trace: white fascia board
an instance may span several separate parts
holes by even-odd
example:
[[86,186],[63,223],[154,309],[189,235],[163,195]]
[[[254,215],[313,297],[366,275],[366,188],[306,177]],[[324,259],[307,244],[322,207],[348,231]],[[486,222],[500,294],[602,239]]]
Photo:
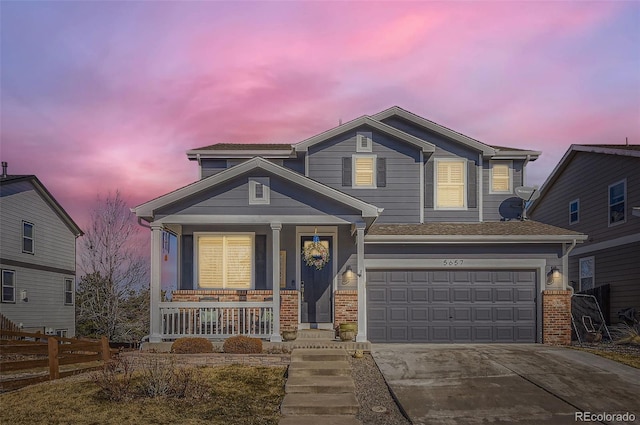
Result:
[[276,175],[345,204],[361,211],[363,217],[377,217],[380,209],[374,205],[365,202],[304,176],[259,157],[255,157],[247,161],[162,196],[132,209],[138,217],[153,217],[154,210],[173,203],[236,177],[257,167],[261,168]]
[[504,150],[502,151],[498,151],[495,155],[491,155],[490,158],[493,160],[521,159],[525,160],[528,159],[531,161],[534,161],[543,153],[539,151],[524,151],[520,150],[514,151],[516,150],[510,151]]
[[519,235],[367,235],[365,238],[365,244],[429,244],[433,243],[442,244],[484,244],[491,243],[496,244],[549,243],[565,243],[574,241],[581,243],[587,239],[587,235],[533,235],[529,236]]
[[215,224],[219,225],[260,224],[280,223],[285,224],[307,224],[312,223],[315,225],[333,225],[348,224],[352,222],[335,216],[325,215],[260,215],[170,215],[154,221],[155,224],[164,225],[172,224],[189,225],[210,225]]
[[423,152],[430,153],[435,152],[435,145],[397,129],[393,127],[373,119],[368,116],[362,116],[305,140],[294,145],[295,152],[307,152],[308,148],[311,146],[356,128],[362,125],[367,125],[381,132],[385,133],[422,149]]
[[295,158],[292,148],[288,150],[253,150],[249,151],[245,150],[193,150],[187,151],[187,157],[192,160],[198,159],[198,154],[200,159],[206,158],[209,159],[227,159],[248,158],[252,158],[256,156],[262,156],[260,157],[283,159]]
[[464,135],[447,128],[396,106],[395,106],[371,116],[375,120],[382,120],[393,116],[397,116],[423,127],[457,141],[481,152],[485,155],[495,155],[496,150],[490,146]]

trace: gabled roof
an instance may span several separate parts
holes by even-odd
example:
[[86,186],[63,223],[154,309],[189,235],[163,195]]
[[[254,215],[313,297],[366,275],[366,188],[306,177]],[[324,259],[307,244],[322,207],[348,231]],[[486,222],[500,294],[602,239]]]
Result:
[[361,211],[363,217],[376,217],[381,213],[382,209],[339,191],[260,157],[255,157],[240,164],[166,194],[131,209],[136,215],[150,222],[154,220],[155,210],[169,205],[223,183],[254,169],[259,168],[292,182],[303,186],[322,195],[329,197],[341,203]]
[[42,198],[59,217],[63,222],[76,237],[82,236],[84,233],[64,209],[42,183],[35,175],[9,175],[0,177],[0,186],[4,186],[20,182],[27,181],[31,183],[37,192]]
[[277,144],[273,143],[269,144],[249,143],[242,144],[230,143],[219,143],[198,148],[187,151],[187,155],[190,160],[198,160],[201,158],[230,158],[228,157],[242,158],[258,156],[273,158],[287,158],[294,157],[293,149],[291,144]]
[[331,138],[352,130],[361,126],[366,125],[381,132],[404,141],[421,149],[426,153],[435,152],[435,146],[432,144],[374,119],[368,116],[362,116],[333,128],[329,130],[307,139],[294,145],[295,152],[306,152],[310,146],[323,142]]
[[530,160],[536,160],[541,154],[541,152],[505,147],[494,146],[488,145],[470,137],[429,120],[397,106],[394,106],[371,116],[374,120],[383,120],[394,116],[399,117],[431,131],[441,134],[451,139],[481,152],[484,156],[488,156],[496,159],[523,158],[529,157]]
[[484,243],[541,243],[582,241],[586,240],[587,235],[577,232],[529,220],[525,221],[513,220],[509,221],[469,223],[436,223],[414,224],[373,224],[367,234],[366,241],[373,243],[396,242],[403,241],[407,243],[441,243],[445,242]]
[[601,144],[587,145],[572,144],[546,180],[540,189],[541,195],[528,209],[529,213],[533,212],[541,202],[547,191],[546,189],[552,186],[561,175],[576,155],[580,152],[592,153],[604,155],[615,155],[640,158],[640,145],[605,145]]

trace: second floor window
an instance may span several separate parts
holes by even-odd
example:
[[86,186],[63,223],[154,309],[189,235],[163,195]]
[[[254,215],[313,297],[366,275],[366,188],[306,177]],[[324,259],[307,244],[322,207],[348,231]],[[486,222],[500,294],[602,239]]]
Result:
[[435,169],[436,195],[436,200],[435,204],[437,209],[464,209],[466,206],[465,202],[466,198],[466,177],[465,172],[467,163],[463,160],[437,160]]
[[372,155],[353,155],[353,187],[362,188],[374,188],[376,180],[375,176],[376,164],[376,157]]
[[571,202],[570,201],[569,210],[569,224],[573,224],[578,223],[579,219],[579,200],[575,200]]
[[74,301],[74,283],[73,279],[69,278],[65,278],[64,281],[64,304],[67,305],[73,305]]
[[24,221],[22,223],[22,252],[32,254],[34,253],[34,224]]
[[510,164],[505,163],[501,164],[491,162],[491,193],[511,193],[511,169]]
[[608,193],[609,204],[608,208],[609,212],[609,225],[613,225],[625,222],[626,220],[626,201],[625,203],[626,195],[626,179],[609,186],[609,195]]

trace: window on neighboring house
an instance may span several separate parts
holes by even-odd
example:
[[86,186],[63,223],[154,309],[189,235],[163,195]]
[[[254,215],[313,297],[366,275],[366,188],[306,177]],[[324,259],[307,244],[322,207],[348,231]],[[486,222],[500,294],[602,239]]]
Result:
[[65,278],[64,281],[64,304],[67,305],[73,305],[74,303],[74,283],[73,279],[69,278]]
[[372,152],[372,132],[357,132],[356,137],[356,152]]
[[440,160],[436,159],[435,173],[436,191],[436,209],[462,209],[466,208],[466,161],[462,160]]
[[595,284],[595,275],[594,271],[595,267],[595,257],[588,257],[579,259],[580,292],[594,288]]
[[376,188],[376,155],[353,155],[352,159],[353,161],[353,188]]
[[491,162],[491,188],[490,193],[512,193],[511,163],[499,163]]
[[270,194],[269,177],[262,177],[260,178],[249,178],[249,205],[264,204],[270,204]]
[[196,237],[197,262],[196,271],[199,287],[203,288],[236,289],[251,289],[253,285],[254,243],[254,234],[201,234]]
[[614,225],[620,223],[624,223],[626,220],[626,179],[609,186],[609,225]]
[[16,303],[16,292],[15,271],[11,270],[2,270],[1,275],[2,297],[1,301],[4,303]]
[[579,200],[575,200],[570,202],[569,209],[569,224],[575,224],[579,222]]
[[22,252],[25,253],[34,254],[34,225],[31,223],[22,220]]

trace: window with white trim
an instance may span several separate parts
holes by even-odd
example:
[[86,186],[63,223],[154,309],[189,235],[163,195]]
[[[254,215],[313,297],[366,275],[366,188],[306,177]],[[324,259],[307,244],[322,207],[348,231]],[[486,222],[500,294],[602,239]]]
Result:
[[372,152],[372,132],[357,132],[356,137],[356,152]]
[[249,205],[264,204],[270,204],[270,194],[269,177],[259,177],[257,178],[249,178]]
[[22,252],[25,253],[34,254],[34,225],[31,223],[22,220]]
[[578,199],[571,201],[569,205],[569,224],[575,224],[579,222],[579,199]]
[[608,205],[609,217],[609,226],[626,222],[626,179],[609,186],[608,191],[609,207]]
[[457,160],[435,159],[435,204],[436,209],[466,209],[466,160]]
[[499,162],[491,162],[491,180],[490,193],[512,193],[512,163],[503,161]]
[[254,253],[254,233],[249,234],[196,234],[195,240],[196,258],[196,273],[199,288],[234,289],[252,289],[253,285]]
[[587,257],[579,259],[579,271],[580,287],[580,291],[583,291],[591,289],[595,287],[595,257]]
[[2,289],[1,300],[4,303],[16,303],[16,290],[15,271],[11,270],[7,270],[3,269],[1,272],[1,285]]
[[353,166],[352,165],[353,175],[353,188],[376,188],[376,155],[362,155],[358,154],[352,156]]
[[73,305],[74,303],[74,280],[71,278],[65,278],[64,281],[64,304],[67,305]]

